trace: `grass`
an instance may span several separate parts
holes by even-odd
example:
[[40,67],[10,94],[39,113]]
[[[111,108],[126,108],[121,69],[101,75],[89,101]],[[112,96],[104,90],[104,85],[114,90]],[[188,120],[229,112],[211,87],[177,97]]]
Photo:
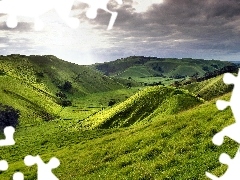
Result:
[[90,117],[83,122],[83,126],[90,128],[94,128],[99,127],[103,128],[122,127],[126,127],[134,124],[152,116],[152,115],[157,113],[166,114],[175,114],[181,111],[186,110],[200,104],[201,100],[186,91],[170,87],[156,86],[154,87],[150,87],[146,88],[132,96],[125,101],[111,108],[106,109],[102,111],[100,111],[94,115]]
[[[22,125],[32,125],[57,118],[66,119],[83,119],[96,112],[103,107],[107,106],[108,101],[116,95],[118,101],[125,100],[127,95],[130,96],[134,91],[135,93],[134,86],[138,84],[134,82],[131,83],[132,89],[127,89],[127,83],[132,82],[127,80],[120,80],[107,77],[96,71],[91,69],[86,66],[81,66],[64,61],[52,56],[32,56],[10,55],[8,56],[0,56],[0,68],[1,72],[0,79],[0,94],[1,102],[20,110],[21,116],[20,120]],[[55,96],[58,91],[62,91],[72,103],[73,107],[63,107],[59,105],[59,98]],[[67,81],[71,82],[72,87],[66,91],[60,87]],[[88,99],[91,101],[95,98],[94,104],[85,101],[84,99]],[[124,98],[119,98],[123,94]],[[107,94],[112,94],[111,96],[107,96]],[[116,93],[112,92],[116,89]]]
[[[204,172],[208,171],[219,176],[226,172],[227,167],[218,161],[219,155],[224,152],[233,157],[239,145],[227,137],[220,148],[212,143],[212,137],[223,128],[235,122],[230,108],[220,112],[216,107],[215,103],[217,99],[229,100],[231,95],[221,81],[221,76],[202,82],[184,86],[185,90],[171,87],[158,86],[142,88],[134,87],[129,89],[123,84],[130,82],[107,77],[98,72],[95,74],[93,69],[88,71],[88,67],[79,67],[60,60],[53,56],[37,57],[39,56],[22,57],[18,56],[1,57],[0,64],[1,71],[0,80],[0,94],[1,102],[19,109],[21,113],[20,124],[17,128],[15,135],[16,145],[0,148],[1,159],[7,160],[9,164],[9,170],[0,173],[0,178],[4,180],[10,180],[14,172],[19,171],[24,173],[25,179],[30,180],[37,179],[37,166],[28,167],[24,165],[23,160],[26,155],[40,155],[46,164],[53,157],[57,157],[61,163],[59,167],[53,170],[54,174],[61,180],[96,179],[129,179],[138,180],[157,179],[161,180],[172,179],[207,179]],[[58,84],[70,79],[74,88],[70,92],[66,92],[67,96],[72,102],[72,106],[63,108],[57,104],[55,93],[60,90]],[[43,121],[44,112],[50,114],[55,118],[50,121]],[[108,107],[108,103],[111,99],[115,99],[117,103],[112,107]],[[155,59],[152,59],[148,66],[156,65]],[[205,100],[195,97],[198,92]],[[146,63],[135,58],[131,58],[141,63]],[[165,59],[164,61],[172,62],[172,59]],[[195,60],[196,65],[203,62]]]
[[195,94],[199,94],[203,99],[208,100],[212,99],[221,95],[223,95],[231,91],[233,87],[234,86],[224,84],[223,80],[223,75],[220,76],[206,80],[201,82],[197,82],[187,85],[183,86],[182,88],[186,89]]
[[231,63],[222,61],[212,60],[195,59],[187,58],[180,59],[172,58],[160,58],[137,56],[130,56],[130,57],[119,59],[115,61],[108,62],[95,64],[90,67],[94,68],[107,75],[127,79],[130,77],[138,82],[147,83],[152,83],[162,81],[166,85],[170,84],[164,80],[172,78],[173,82],[180,80],[176,78],[180,75],[186,78],[195,75],[193,74],[198,74],[198,76],[202,77],[209,72],[213,72],[222,68],[229,65],[234,65]]
[[[233,156],[237,149],[238,145],[227,138],[224,145],[219,147],[212,144],[211,140],[213,135],[224,127],[233,122],[231,111],[229,109],[223,112],[217,110],[213,100],[190,110],[182,112],[177,115],[160,116],[160,115],[153,117],[151,122],[126,128],[86,130],[76,126],[76,122],[54,121],[31,127],[18,127],[15,138],[17,143],[14,147],[5,147],[0,150],[2,159],[7,159],[10,165],[9,170],[1,174],[1,179],[9,179],[14,171],[18,171],[24,172],[26,179],[36,179],[36,167],[25,167],[22,161],[25,155],[29,154],[34,155],[40,154],[46,163],[51,157],[55,156],[60,159],[61,165],[53,171],[59,179],[207,179],[205,176],[205,170],[220,176],[226,170],[226,166],[222,166],[218,161],[218,157],[222,152],[226,152]],[[229,94],[221,98],[229,98]]]

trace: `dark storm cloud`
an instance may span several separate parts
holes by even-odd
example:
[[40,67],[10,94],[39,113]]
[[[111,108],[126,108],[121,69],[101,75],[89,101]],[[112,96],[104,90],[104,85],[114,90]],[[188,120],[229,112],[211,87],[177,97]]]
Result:
[[[219,51],[224,51],[227,53],[236,53],[240,52],[240,1],[236,0],[223,0],[219,1],[213,0],[164,0],[164,3],[160,4],[153,4],[146,12],[140,13],[135,12],[131,0],[126,0],[123,5],[116,8],[116,6],[112,4],[109,5],[109,9],[118,12],[118,16],[112,31],[103,33],[111,37],[112,42],[122,43],[126,46],[138,45],[138,49],[148,49],[154,51],[158,48],[163,50],[167,50],[171,49],[177,51],[182,51],[189,49],[200,51],[206,50]],[[111,15],[99,9],[97,18],[94,20],[88,20],[94,24],[98,24],[97,28],[101,29],[108,24]],[[84,18],[85,14],[83,14],[78,18]]]

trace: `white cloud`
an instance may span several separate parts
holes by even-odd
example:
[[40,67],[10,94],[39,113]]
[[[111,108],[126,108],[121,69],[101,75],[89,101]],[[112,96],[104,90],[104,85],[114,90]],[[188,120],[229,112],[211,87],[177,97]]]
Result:
[[163,3],[163,0],[134,0],[133,3],[133,8],[135,8],[136,12],[140,13],[143,12],[147,11],[147,10],[151,5],[155,4],[159,4]]
[[8,45],[1,43],[0,44],[0,48],[4,48],[9,46]]

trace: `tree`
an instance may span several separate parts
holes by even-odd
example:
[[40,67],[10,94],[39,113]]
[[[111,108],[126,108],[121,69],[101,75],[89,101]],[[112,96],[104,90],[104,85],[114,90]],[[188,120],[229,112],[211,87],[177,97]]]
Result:
[[72,87],[72,83],[68,81],[65,81],[65,82],[62,87],[61,89],[64,91],[69,91]]
[[3,75],[5,75],[6,74],[4,70],[2,70],[4,69],[0,70],[0,76]]
[[116,100],[115,99],[111,99],[108,104],[108,106],[114,106],[112,105],[116,104]]
[[132,84],[131,83],[127,83],[127,88],[131,89],[130,88],[132,87]]
[[57,92],[56,95],[58,97],[61,99],[67,99],[66,93],[65,95],[64,93],[60,91],[61,92]]
[[13,126],[15,129],[16,127],[19,123],[18,119],[19,119],[20,114],[19,110],[17,110],[10,106],[4,105],[0,103],[0,131],[3,132],[4,128],[8,126]]
[[58,104],[59,104],[64,107],[71,106],[72,104],[73,103],[69,100],[67,98],[66,94],[61,91],[59,92],[58,93],[57,91],[56,96],[59,97]]

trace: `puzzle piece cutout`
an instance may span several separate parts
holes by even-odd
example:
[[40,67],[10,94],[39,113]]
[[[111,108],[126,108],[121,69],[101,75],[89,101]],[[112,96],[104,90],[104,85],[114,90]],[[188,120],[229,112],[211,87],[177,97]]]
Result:
[[[46,180],[44,179],[51,180],[58,180],[58,178],[52,173],[52,169],[56,168],[60,165],[60,161],[56,158],[55,157],[51,158],[49,162],[46,164],[44,163],[38,155],[34,157],[34,156],[29,155],[25,157],[24,160],[25,165],[30,166],[37,164],[38,168],[38,180]],[[7,146],[14,145],[15,143],[13,136],[14,137],[15,128],[11,126],[8,126],[4,128],[4,132],[5,138],[6,139],[0,140],[0,146]],[[5,160],[0,160],[0,171],[6,171],[8,168],[8,162]],[[23,173],[19,172],[15,172],[13,175],[13,180],[24,180],[24,176]]]
[[35,22],[35,30],[42,30],[44,25],[43,24],[39,17],[45,13],[53,9],[57,12],[60,17],[72,28],[74,28],[78,27],[79,23],[79,22],[77,18],[69,17],[74,1],[75,0],[3,0],[1,1],[0,2],[0,13],[7,14],[8,14],[8,18],[6,23],[9,28],[14,28],[16,27],[18,23],[17,18],[19,16],[34,18]]
[[15,174],[14,172],[13,179],[14,180],[24,180],[24,175],[20,172],[16,172]]
[[[0,140],[0,146],[7,146],[14,145],[15,143],[15,142],[13,138],[13,137],[15,130],[12,126],[8,126],[4,128],[4,132],[5,138],[6,139]],[[0,171],[6,171],[8,168],[8,162],[5,160],[0,160]]]
[[222,145],[224,141],[224,137],[227,136],[232,139],[236,142],[240,144],[240,123],[235,123],[233,124],[232,124],[226,127],[221,131],[219,133],[215,134],[212,140],[214,144],[218,146]]
[[[235,119],[235,123],[232,124],[222,129],[219,133],[215,134],[212,140],[214,144],[219,146],[223,144],[224,140],[224,137],[227,136],[235,141],[240,144],[240,136],[239,132],[240,128],[240,113],[238,103],[239,105],[240,95],[240,69],[237,77],[230,73],[225,73],[223,79],[224,83],[227,84],[233,84],[234,86],[230,100],[231,101],[217,100],[216,105],[219,110],[225,110],[229,105],[233,113],[233,115]],[[206,172],[206,176],[211,179],[214,180],[226,180],[231,179],[235,180],[240,179],[239,166],[240,168],[240,148],[239,148],[234,158],[232,159],[226,153],[222,153],[219,158],[219,161],[223,164],[227,164],[228,168],[224,175],[223,174],[220,178],[210,173]]]
[[226,127],[221,131],[215,135],[214,134],[213,140],[212,138],[214,144],[219,146],[223,144],[224,140],[224,137],[227,136],[229,137],[240,144],[240,136],[239,132],[240,128],[240,113],[238,103],[239,105],[240,95],[240,70],[239,73],[237,77],[230,73],[225,73],[223,79],[223,80],[225,84],[234,84],[234,88],[229,102],[221,100],[216,101],[216,105],[219,110],[223,110],[229,106],[230,106],[234,116],[236,122],[233,124]]
[[[87,12],[86,11],[86,15],[89,19],[93,19],[97,17],[97,13],[98,9],[101,9],[111,14],[111,16],[108,26],[107,30],[113,29],[112,28],[113,26],[117,17],[118,13],[116,12],[110,11],[107,7],[107,3],[108,5],[109,0],[79,0],[77,1],[82,2],[88,4],[89,8]],[[122,0],[116,0],[118,4],[122,4],[123,3]]]
[[8,168],[8,164],[6,160],[1,160],[0,163],[0,171],[6,171]]
[[[50,10],[54,9],[60,17],[64,20],[66,24],[72,28],[77,28],[79,25],[79,21],[77,18],[69,17],[73,5],[75,0],[2,0],[0,3],[0,13],[8,14],[8,18],[6,23],[9,28],[16,28],[18,23],[17,18],[18,16],[22,16],[34,18],[34,22],[35,30],[42,30],[44,26],[43,22],[41,21],[39,17]],[[81,2],[85,3],[89,5],[89,9],[85,15],[90,19],[94,19],[97,15],[97,10],[102,9],[111,14],[111,16],[107,30],[111,30],[113,26],[117,17],[117,12],[110,11],[107,7],[109,0],[78,0]],[[116,0],[118,4],[123,4],[122,0]]]
[[234,86],[234,88],[232,92],[232,95],[229,102],[228,101],[218,100],[216,104],[218,109],[221,110],[223,110],[229,106],[230,106],[233,112],[234,117],[237,123],[240,123],[240,113],[238,103],[239,105],[240,96],[240,92],[239,94],[240,88],[240,69],[237,77],[230,73],[225,73],[223,79],[224,83],[228,85],[231,84],[235,85]]
[[43,162],[39,155],[35,156],[36,157],[29,155],[25,157],[24,160],[25,165],[30,166],[37,164],[38,168],[38,172],[37,179],[40,180],[58,180],[58,178],[52,173],[52,169],[56,168],[60,165],[60,161],[56,158],[55,157],[51,158],[49,162],[46,164]]
[[0,146],[10,146],[15,144],[15,141],[13,137],[14,135],[15,130],[12,126],[8,126],[4,128],[4,131],[5,139],[0,140]]
[[219,161],[223,164],[229,165],[228,166],[228,168],[224,175],[223,175],[220,177],[218,177],[210,173],[206,172],[206,176],[211,179],[214,180],[239,180],[240,178],[240,170],[239,172],[240,164],[240,150],[239,148],[234,158],[232,160],[229,155],[225,153],[222,153],[219,158]]

